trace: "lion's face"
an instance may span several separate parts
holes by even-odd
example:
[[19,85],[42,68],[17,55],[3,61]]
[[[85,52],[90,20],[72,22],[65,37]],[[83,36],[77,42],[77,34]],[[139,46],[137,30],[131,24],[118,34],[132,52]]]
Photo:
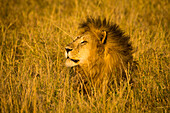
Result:
[[87,35],[79,36],[71,43],[66,46],[65,51],[65,57],[67,58],[66,62],[66,66],[68,67],[72,67],[78,65],[83,65],[88,63],[89,62],[89,58],[91,54],[92,50],[94,53],[94,51],[93,47],[97,44],[93,43],[96,41],[92,40],[92,39],[90,35],[86,34]]

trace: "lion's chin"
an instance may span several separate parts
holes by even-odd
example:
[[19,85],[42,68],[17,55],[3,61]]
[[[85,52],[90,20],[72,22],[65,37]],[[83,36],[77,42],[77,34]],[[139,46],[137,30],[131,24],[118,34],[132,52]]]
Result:
[[67,68],[68,67],[72,67],[78,65],[79,60],[69,59],[67,59],[65,64]]

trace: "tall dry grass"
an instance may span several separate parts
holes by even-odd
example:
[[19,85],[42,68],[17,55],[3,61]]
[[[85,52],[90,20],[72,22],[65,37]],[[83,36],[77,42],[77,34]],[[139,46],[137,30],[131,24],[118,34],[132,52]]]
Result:
[[[93,112],[162,112],[166,113],[170,112],[170,104],[169,100],[170,96],[169,92],[170,84],[169,86],[170,81],[169,72],[170,74],[169,55],[170,29],[169,24],[170,19],[169,14],[170,6],[168,0],[91,0],[42,0],[0,0],[0,82],[0,112],[4,113],[11,112]],[[130,35],[133,46],[136,51],[134,55],[135,60],[139,62],[138,75],[134,78],[136,85],[132,90],[131,87],[128,83],[121,84],[119,89],[115,89],[110,93],[110,97],[106,99],[106,95],[97,95],[87,98],[71,88],[69,78],[69,70],[64,65],[64,48],[67,43],[69,43],[76,34],[78,23],[84,19],[88,15],[106,17],[116,23],[125,31],[127,35]]]

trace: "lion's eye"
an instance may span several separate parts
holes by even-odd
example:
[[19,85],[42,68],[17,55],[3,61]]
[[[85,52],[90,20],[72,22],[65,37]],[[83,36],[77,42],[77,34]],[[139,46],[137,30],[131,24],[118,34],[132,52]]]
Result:
[[88,42],[86,41],[82,41],[81,44],[86,44]]

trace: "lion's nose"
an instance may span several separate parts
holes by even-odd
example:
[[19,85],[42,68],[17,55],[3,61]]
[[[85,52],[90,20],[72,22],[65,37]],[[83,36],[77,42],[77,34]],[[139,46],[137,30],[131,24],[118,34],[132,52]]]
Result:
[[66,47],[65,49],[68,54],[69,51],[73,51],[71,50],[73,49],[69,48]]

